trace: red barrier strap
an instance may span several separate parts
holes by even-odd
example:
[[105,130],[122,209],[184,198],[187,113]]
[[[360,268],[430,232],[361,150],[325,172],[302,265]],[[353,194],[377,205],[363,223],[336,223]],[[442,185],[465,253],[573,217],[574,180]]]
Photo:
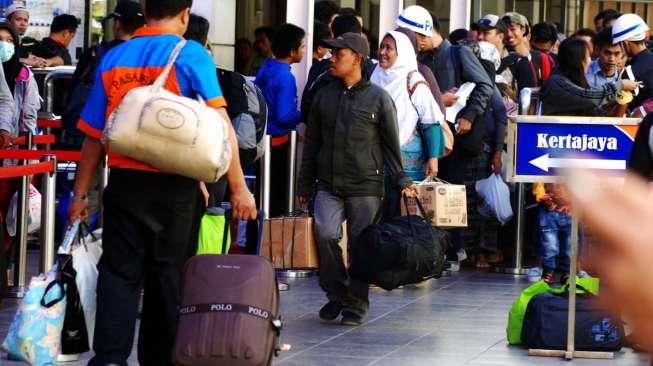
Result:
[[[37,136],[33,136],[32,139],[33,144],[54,144],[56,141],[56,136],[52,135],[41,135]],[[26,138],[25,136],[21,136],[12,140],[12,144],[15,145],[25,145],[26,143]]]
[[5,150],[0,150],[0,159],[18,159],[39,160],[45,155],[55,155],[59,161],[74,161],[76,162],[80,160],[80,155],[81,155],[79,151],[70,151],[48,150],[16,150],[9,149]]
[[0,168],[0,179],[14,178],[19,177],[53,172],[55,170],[55,166],[54,161],[48,161],[35,164],[26,165],[22,166],[8,167],[4,167]]
[[62,127],[62,123],[61,119],[49,120],[51,119],[37,119],[37,126],[41,128],[55,128],[59,129]]

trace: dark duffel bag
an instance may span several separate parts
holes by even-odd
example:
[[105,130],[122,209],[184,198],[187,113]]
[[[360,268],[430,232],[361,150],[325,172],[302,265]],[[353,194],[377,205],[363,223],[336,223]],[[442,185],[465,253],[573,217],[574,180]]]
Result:
[[256,366],[271,365],[273,357],[278,349],[278,340],[281,324],[279,317],[279,297],[274,268],[268,260],[259,256],[241,255],[207,255],[195,255],[185,264],[182,295],[174,352],[174,363],[178,366]]
[[[529,348],[565,350],[567,346],[568,300],[568,293],[557,295],[549,293],[545,293],[533,297],[529,303],[524,318],[521,337],[524,345]],[[596,302],[596,298],[583,295],[576,295],[575,349],[581,351],[591,351],[614,352],[618,351],[623,347],[624,339],[624,329],[621,321],[607,314],[605,310],[599,307]]]
[[[444,257],[446,249],[447,234],[442,230],[430,226],[430,218],[423,218],[419,216],[402,216],[383,219],[381,223],[371,225],[364,229],[350,250],[351,262],[349,273],[352,278],[378,286],[386,290],[391,290],[403,285],[420,282],[427,279],[440,277],[444,266]],[[421,212],[425,212],[419,200],[416,200]]]

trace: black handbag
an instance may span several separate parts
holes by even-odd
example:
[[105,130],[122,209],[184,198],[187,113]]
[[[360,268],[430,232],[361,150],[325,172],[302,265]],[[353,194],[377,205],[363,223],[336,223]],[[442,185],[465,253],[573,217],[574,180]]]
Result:
[[88,333],[85,320],[84,313],[76,283],[76,272],[73,267],[73,262],[72,255],[64,254],[59,254],[58,259],[60,270],[61,279],[66,288],[66,308],[63,327],[61,337],[61,354],[79,354],[90,351]]
[[[431,226],[430,219],[414,216],[397,216],[384,219],[381,223],[371,225],[364,229],[350,250],[352,260],[349,273],[352,278],[378,286],[386,290],[391,290],[403,285],[420,282],[427,279],[440,277],[444,266],[444,257],[446,249],[447,234],[442,230]],[[417,198],[417,204],[421,212],[426,212]]]

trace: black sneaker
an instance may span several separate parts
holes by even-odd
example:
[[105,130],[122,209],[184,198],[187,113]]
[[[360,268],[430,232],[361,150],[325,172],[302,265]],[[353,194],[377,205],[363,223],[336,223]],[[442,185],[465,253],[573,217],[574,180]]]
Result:
[[351,326],[360,326],[362,323],[362,317],[350,311],[346,310],[342,312],[342,316],[341,323],[342,325]]
[[328,321],[332,321],[336,319],[340,314],[343,308],[342,304],[338,302],[330,301],[322,307],[319,312],[319,316],[321,320]]

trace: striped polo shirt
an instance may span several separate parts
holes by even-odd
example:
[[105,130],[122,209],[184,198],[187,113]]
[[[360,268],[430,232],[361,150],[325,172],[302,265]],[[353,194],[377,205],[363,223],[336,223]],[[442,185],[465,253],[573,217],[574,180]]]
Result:
[[[97,70],[96,81],[77,125],[80,130],[92,138],[100,139],[107,119],[118,106],[124,97],[131,89],[152,84],[164,69],[173,50],[182,37],[165,29],[145,26],[136,31],[132,39],[114,48],[104,57]],[[188,41],[181,51],[175,62],[165,86],[166,89],[176,94],[191,98],[202,97],[210,107],[216,108],[225,107],[226,103],[217,80],[216,68],[207,50],[195,41]],[[152,166],[108,151],[110,167],[156,171]]]

